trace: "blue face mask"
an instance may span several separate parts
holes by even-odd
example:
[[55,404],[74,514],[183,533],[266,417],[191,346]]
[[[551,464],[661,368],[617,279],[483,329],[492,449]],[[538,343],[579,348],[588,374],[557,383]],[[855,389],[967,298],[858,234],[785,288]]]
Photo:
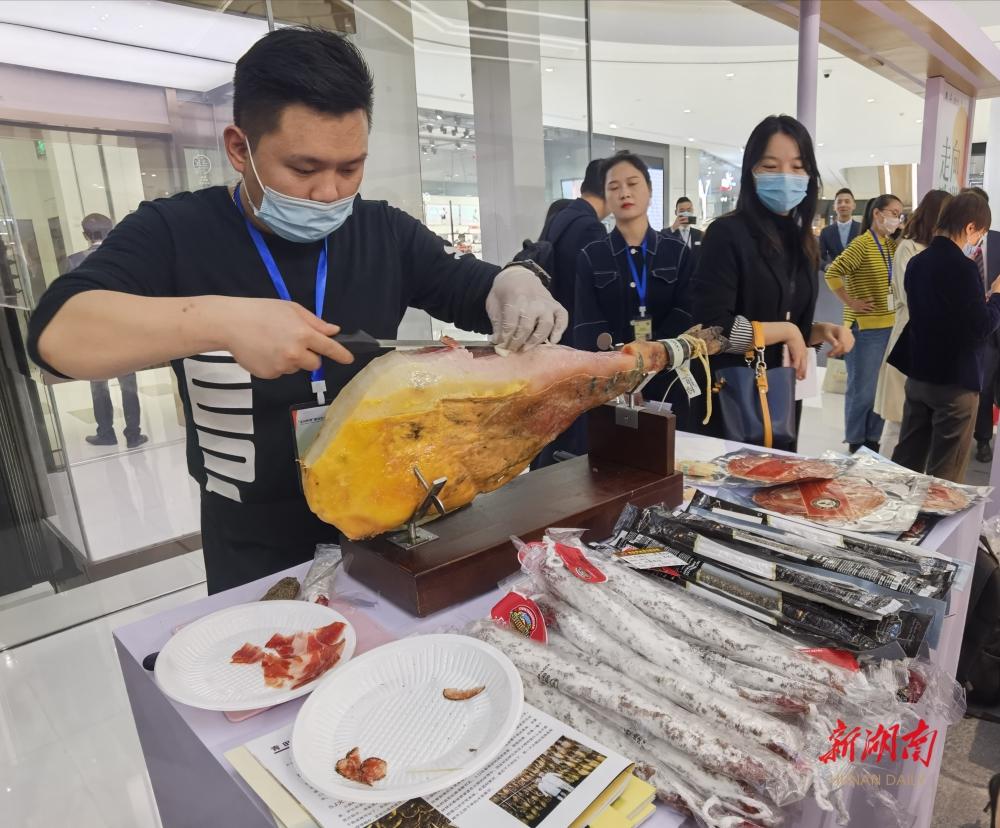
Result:
[[757,196],[764,205],[774,213],[783,214],[787,213],[800,204],[806,196],[810,179],[808,175],[781,173],[755,173],[754,178]]
[[309,243],[323,239],[341,227],[353,212],[355,195],[329,203],[293,197],[280,193],[263,184],[257,173],[248,142],[248,155],[255,177],[263,192],[261,204],[259,208],[250,201],[255,217],[279,236],[292,242]]

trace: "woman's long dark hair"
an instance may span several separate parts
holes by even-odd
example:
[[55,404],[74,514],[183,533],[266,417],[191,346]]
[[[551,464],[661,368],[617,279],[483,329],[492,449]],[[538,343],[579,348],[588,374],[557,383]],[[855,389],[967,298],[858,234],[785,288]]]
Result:
[[[884,193],[868,202],[861,228],[861,234],[867,233],[872,227],[874,210],[884,211],[889,204],[895,201],[902,204],[902,200],[896,196],[890,193]],[[897,238],[900,232],[898,228],[890,237]]]
[[943,209],[953,196],[945,190],[935,189],[930,191],[925,195],[907,223],[902,235],[904,239],[911,239],[926,246],[930,244],[935,234],[939,218]]
[[769,116],[759,123],[752,132],[746,144],[743,159],[740,193],[735,211],[744,217],[756,234],[764,237],[766,252],[776,255],[781,254],[783,245],[773,221],[768,218],[771,213],[757,196],[753,170],[764,155],[771,137],[779,132],[787,135],[796,142],[803,165],[809,179],[806,197],[790,213],[799,229],[802,255],[814,266],[818,266],[819,256],[818,245],[812,229],[821,183],[811,137],[805,127],[796,119],[787,115]]

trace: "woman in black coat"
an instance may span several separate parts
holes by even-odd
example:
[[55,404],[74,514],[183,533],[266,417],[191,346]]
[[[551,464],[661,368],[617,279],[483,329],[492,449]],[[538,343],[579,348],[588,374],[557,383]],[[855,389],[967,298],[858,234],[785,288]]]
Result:
[[[784,115],[767,117],[753,131],[745,147],[739,199],[735,211],[712,222],[705,234],[697,270],[690,286],[691,310],[694,322],[709,326],[721,326],[730,342],[725,354],[711,358],[713,369],[746,365],[745,354],[752,346],[752,322],[761,323],[766,346],[765,357],[769,369],[782,366],[785,352],[799,380],[804,379],[807,365],[807,347],[830,343],[832,356],[841,356],[853,347],[853,335],[841,325],[813,321],[818,288],[818,247],[812,228],[820,183],[812,141],[806,129],[796,119]],[[712,418],[706,426],[701,423],[704,413],[704,395],[693,400],[701,414],[692,418],[692,426],[712,436],[726,436],[718,405],[714,405]]]
[[990,228],[992,217],[987,201],[973,192],[956,196],[945,206],[939,218],[937,234],[927,249],[910,259],[903,277],[910,318],[888,360],[906,376],[906,394],[899,441],[892,460],[916,471],[960,483],[964,481],[983,381],[984,353],[989,338],[1000,325],[1000,276],[993,282],[988,299],[977,264],[966,253],[972,253]]

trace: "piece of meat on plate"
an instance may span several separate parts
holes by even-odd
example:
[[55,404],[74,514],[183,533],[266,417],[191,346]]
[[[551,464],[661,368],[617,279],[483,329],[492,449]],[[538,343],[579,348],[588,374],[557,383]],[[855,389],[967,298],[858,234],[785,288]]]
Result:
[[241,648],[234,653],[231,658],[231,663],[236,664],[252,664],[262,661],[265,655],[264,650],[257,646],[250,643],[245,643]]

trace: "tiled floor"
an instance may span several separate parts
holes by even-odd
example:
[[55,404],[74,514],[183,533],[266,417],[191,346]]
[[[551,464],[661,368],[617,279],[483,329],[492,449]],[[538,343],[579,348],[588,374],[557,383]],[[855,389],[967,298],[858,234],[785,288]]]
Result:
[[111,635],[116,627],[204,596],[203,584],[84,625],[0,655],[0,815],[0,824],[14,828],[47,828],[61,825],[76,828],[157,828],[159,824]]
[[[0,827],[25,828],[68,826],[75,828],[160,828],[110,632],[116,627],[205,595],[204,585],[198,585],[0,654]],[[985,783],[990,774],[1000,770],[1000,725],[967,719],[952,730],[946,745],[945,763],[938,794],[934,828],[986,828],[989,819],[980,812],[986,801]],[[828,394],[820,404],[807,404],[804,409],[801,449],[811,454],[841,447],[843,397]],[[78,590],[49,598],[64,601],[82,600],[85,593]],[[149,575],[141,570],[118,577],[140,581]]]

